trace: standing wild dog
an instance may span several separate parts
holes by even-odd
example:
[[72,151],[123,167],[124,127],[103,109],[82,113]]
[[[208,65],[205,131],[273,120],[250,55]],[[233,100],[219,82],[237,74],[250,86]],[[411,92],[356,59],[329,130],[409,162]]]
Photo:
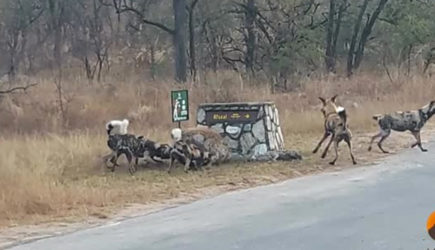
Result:
[[125,155],[128,161],[129,170],[130,174],[136,173],[137,167],[137,158],[145,157],[143,156],[147,150],[146,140],[141,136],[137,137],[133,135],[129,134],[115,134],[113,135],[109,135],[107,143],[108,147],[112,150],[112,154],[110,160],[113,165],[112,167],[108,167],[111,169],[112,173],[118,165],[117,161],[119,157],[123,154]]
[[324,134],[322,138],[316,147],[313,151],[315,154],[321,146],[324,141],[331,135],[331,138],[324,151],[321,157],[325,158],[332,142],[334,142],[335,156],[334,160],[329,163],[333,166],[338,158],[338,149],[339,143],[343,140],[347,143],[353,164],[356,164],[356,162],[352,152],[351,144],[351,140],[352,136],[351,132],[347,125],[347,115],[345,109],[342,107],[337,107],[336,103],[335,103],[337,95],[327,100],[321,97],[319,97],[323,105],[321,111],[324,117]]
[[372,137],[370,143],[368,150],[371,151],[373,142],[376,138],[381,137],[381,138],[377,144],[380,149],[383,153],[389,153],[382,148],[382,143],[390,134],[392,130],[402,132],[409,130],[413,135],[416,139],[416,141],[411,147],[419,146],[422,152],[428,151],[422,147],[420,135],[420,131],[424,125],[435,113],[435,101],[431,101],[431,102],[420,109],[411,111],[401,112],[400,111],[388,114],[374,115],[373,119],[377,121],[380,129],[380,132]]

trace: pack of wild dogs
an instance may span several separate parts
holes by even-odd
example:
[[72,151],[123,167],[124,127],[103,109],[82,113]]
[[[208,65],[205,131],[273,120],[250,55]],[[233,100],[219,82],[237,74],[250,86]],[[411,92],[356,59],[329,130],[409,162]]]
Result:
[[[382,144],[384,141],[390,134],[392,130],[400,132],[410,131],[416,140],[411,147],[417,146],[424,152],[428,151],[422,146],[420,132],[424,125],[435,113],[435,101],[430,101],[429,103],[419,109],[405,112],[399,111],[391,113],[374,115],[373,118],[378,124],[380,131],[376,135],[372,136],[369,144],[368,151],[371,151],[373,142],[378,138],[380,138],[377,144],[380,150],[384,153],[388,153],[389,152],[383,149]],[[335,157],[330,163],[333,166],[338,158],[338,147],[340,142],[344,140],[348,146],[351,159],[354,165],[357,163],[352,152],[352,148],[351,144],[352,134],[348,126],[346,110],[342,107],[337,105],[336,102],[337,95],[327,99],[320,97],[319,98],[322,103],[321,111],[324,118],[324,133],[322,138],[313,151],[313,154],[317,152],[324,141],[329,137],[331,137],[321,156],[323,158],[325,158],[331,144],[334,143]]]
[[184,165],[184,171],[186,172],[191,169],[198,170],[205,166],[210,166],[212,163],[217,165],[229,159],[229,150],[224,144],[220,135],[213,130],[205,127],[199,127],[186,130],[182,130],[178,128],[172,129],[171,134],[172,144],[161,144],[149,139],[147,139],[143,136],[137,136],[128,133],[128,129],[129,121],[125,119],[123,120],[112,120],[106,124],[106,129],[108,136],[107,144],[112,152],[107,158],[112,165],[106,165],[113,172],[118,165],[118,158],[124,154],[128,162],[128,167],[130,174],[135,173],[140,159],[143,159],[157,163],[163,163],[163,160],[169,160],[170,164],[167,170],[168,174],[177,163]]
[[[183,164],[185,173],[192,169],[197,170],[213,164],[217,165],[230,159],[230,152],[219,133],[207,127],[200,127],[184,130],[177,128],[171,130],[171,144],[161,144],[146,138],[129,134],[127,130],[130,121],[125,119],[109,121],[106,125],[108,137],[107,145],[112,151],[108,158],[112,166],[107,165],[113,172],[118,165],[118,159],[121,155],[125,155],[128,161],[129,171],[132,175],[137,169],[139,159],[145,158],[150,161],[163,164],[163,160],[169,160],[168,173],[178,164]],[[389,153],[381,145],[390,134],[392,130],[401,132],[410,131],[416,140],[412,147],[418,146],[422,152],[426,152],[421,143],[420,131],[428,120],[435,114],[435,101],[432,101],[419,109],[405,112],[399,111],[387,114],[377,114],[372,117],[378,124],[380,131],[371,138],[368,150],[371,151],[373,142],[379,137],[377,144],[382,153]],[[319,150],[324,141],[331,137],[320,158],[325,158],[331,145],[334,144],[335,158],[329,162],[333,166],[338,158],[338,146],[343,140],[347,145],[352,163],[357,164],[352,151],[352,134],[349,128],[346,109],[336,103],[337,95],[328,99],[319,97],[322,104],[321,110],[324,120],[324,131],[321,139],[313,151],[314,154]]]

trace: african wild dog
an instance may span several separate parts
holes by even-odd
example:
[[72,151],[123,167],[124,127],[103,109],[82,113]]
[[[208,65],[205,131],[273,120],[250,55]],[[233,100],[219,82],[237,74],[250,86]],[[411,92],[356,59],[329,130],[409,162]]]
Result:
[[116,166],[118,166],[117,161],[120,155],[125,154],[128,161],[130,174],[136,172],[137,159],[144,157],[147,149],[146,144],[146,140],[141,136],[137,137],[133,135],[129,134],[117,134],[113,135],[109,135],[107,143],[108,147],[112,150],[112,156],[109,161],[114,165],[110,168],[112,172],[114,171]]
[[172,149],[171,145],[165,144],[160,144],[150,140],[145,140],[144,145],[145,150],[144,155],[148,157],[155,162],[159,163],[163,163],[162,159],[163,160],[166,159],[170,159],[170,153]]
[[211,154],[204,149],[205,148],[195,143],[189,143],[182,141],[175,142],[170,154],[171,158],[170,165],[167,171],[170,173],[171,169],[175,166],[176,162],[178,162],[184,165],[184,171],[187,172],[192,167],[197,170],[201,168],[202,166],[207,165],[211,162],[210,158]]
[[389,153],[382,148],[382,143],[390,134],[392,130],[402,132],[409,130],[413,135],[416,139],[416,141],[411,147],[419,146],[422,152],[428,151],[422,147],[420,135],[420,131],[423,127],[426,122],[435,114],[435,101],[431,101],[430,103],[421,108],[417,110],[402,112],[396,112],[388,114],[374,115],[373,119],[377,121],[380,129],[380,132],[372,137],[370,143],[368,150],[371,151],[373,142],[376,138],[381,137],[381,138],[377,144],[380,150],[384,153]]
[[212,154],[206,150],[204,146],[194,140],[183,139],[181,129],[172,129],[171,136],[174,142],[170,154],[170,165],[167,171],[170,173],[171,169],[175,166],[176,162],[178,162],[184,165],[184,171],[186,172],[192,167],[198,169],[205,165],[207,165],[211,163]]
[[347,115],[345,109],[342,107],[337,107],[336,103],[335,103],[337,95],[327,100],[321,97],[319,97],[323,105],[321,111],[324,117],[324,134],[322,138],[316,147],[313,151],[315,154],[321,146],[324,141],[331,135],[331,138],[324,151],[321,157],[325,158],[332,142],[334,142],[335,156],[334,160],[329,163],[333,166],[338,158],[338,149],[339,143],[343,140],[347,143],[353,164],[356,164],[356,162],[352,152],[351,143],[352,134],[347,124]]

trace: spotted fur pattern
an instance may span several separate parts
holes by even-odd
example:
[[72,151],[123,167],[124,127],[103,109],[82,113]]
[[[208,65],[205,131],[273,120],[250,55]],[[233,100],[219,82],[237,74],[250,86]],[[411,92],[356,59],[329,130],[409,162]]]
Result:
[[372,148],[372,144],[376,138],[381,138],[377,144],[380,150],[384,153],[388,153],[388,151],[384,150],[382,146],[382,142],[389,136],[392,130],[400,132],[409,131],[412,133],[416,140],[412,147],[418,146],[422,152],[428,151],[422,147],[421,140],[420,132],[423,127],[428,120],[435,114],[435,101],[431,101],[431,102],[419,109],[410,111],[402,112],[399,111],[394,113],[377,115],[373,116],[373,119],[377,121],[380,129],[379,133],[375,135],[371,138],[370,144],[368,149],[370,152]]
[[186,172],[192,167],[198,169],[205,165],[208,165],[211,161],[212,154],[209,153],[203,146],[199,144],[194,141],[186,141],[180,140],[175,142],[171,150],[170,155],[171,160],[170,165],[168,169],[168,174],[175,165],[177,161],[178,162],[184,165],[184,171]]
[[129,166],[129,171],[132,175],[136,170],[137,159],[144,157],[147,150],[146,140],[141,136],[139,137],[129,134],[116,134],[114,135],[109,135],[107,143],[108,147],[112,150],[112,156],[110,161],[113,165],[111,168],[112,172],[114,171],[116,166],[118,166],[117,161],[120,155],[124,154],[128,160]]
[[145,151],[144,155],[146,155],[155,162],[162,163],[162,160],[169,159],[170,159],[170,153],[172,149],[171,145],[165,144],[160,144],[150,140],[145,140],[144,145],[145,143]]
[[351,144],[352,134],[348,127],[347,120],[347,113],[343,107],[338,107],[335,102],[337,95],[327,100],[321,97],[319,97],[323,105],[321,111],[324,117],[324,134],[322,138],[317,145],[313,152],[316,153],[321,146],[324,141],[331,135],[331,138],[324,151],[321,157],[325,158],[331,144],[334,143],[335,155],[335,159],[329,163],[333,166],[338,158],[338,147],[340,142],[344,140],[348,144],[349,151],[353,164],[356,164],[356,161],[353,155],[352,150]]

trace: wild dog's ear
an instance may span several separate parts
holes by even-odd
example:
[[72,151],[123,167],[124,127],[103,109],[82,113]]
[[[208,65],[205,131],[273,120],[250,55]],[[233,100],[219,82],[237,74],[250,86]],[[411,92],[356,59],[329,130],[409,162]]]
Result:
[[331,99],[331,101],[335,103],[336,99],[338,95],[334,95]]
[[435,104],[435,100],[433,100],[430,102],[430,106],[433,106]]
[[319,101],[320,99],[324,106],[325,104],[326,106],[326,100],[323,98],[322,97],[318,97],[319,99]]

